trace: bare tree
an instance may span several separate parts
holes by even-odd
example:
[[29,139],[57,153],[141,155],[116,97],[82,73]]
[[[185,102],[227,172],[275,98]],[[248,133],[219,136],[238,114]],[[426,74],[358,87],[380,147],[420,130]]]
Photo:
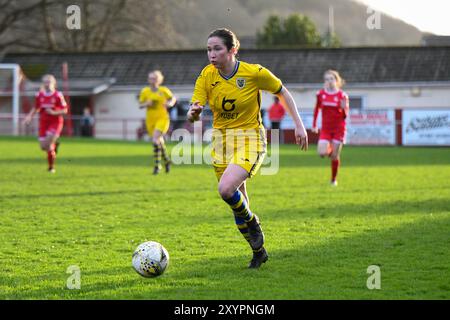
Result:
[[166,1],[125,0],[101,0],[91,1],[85,0],[79,1],[82,25],[81,30],[67,30],[66,25],[66,8],[73,3],[67,0],[60,1],[52,0],[28,0],[14,1],[0,0],[0,48],[19,51],[63,52],[67,51],[84,52],[118,50],[144,50],[170,47],[174,48],[184,46],[183,39],[175,30],[171,23]]
[[19,45],[24,40],[18,35],[16,36],[11,34],[12,30],[25,21],[28,16],[36,14],[40,7],[40,1],[18,1],[0,0],[0,52],[2,52],[9,46],[15,45]]

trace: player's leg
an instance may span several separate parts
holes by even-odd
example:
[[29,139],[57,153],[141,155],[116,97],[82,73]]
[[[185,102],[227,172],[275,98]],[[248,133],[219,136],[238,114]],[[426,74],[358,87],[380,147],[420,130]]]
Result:
[[337,176],[340,164],[340,155],[343,145],[342,141],[336,140],[332,140],[332,151],[330,156],[331,160],[331,170],[332,168],[331,183],[332,185],[337,186]]
[[167,150],[164,139],[164,135],[168,132],[170,124],[170,119],[167,117],[161,117],[156,121],[155,126],[155,130],[158,130],[160,138],[159,139],[159,143],[161,150],[162,157],[164,158],[166,172],[167,174],[170,170],[171,161],[168,153]]
[[158,174],[160,170],[161,154],[160,146],[159,141],[158,132],[156,132],[156,123],[153,119],[149,118],[147,118],[145,122],[145,124],[147,131],[148,135],[151,136],[152,143],[153,149],[153,153],[154,169],[153,173],[154,175]]
[[159,173],[161,168],[161,163],[162,153],[161,142],[162,132],[156,129],[154,130],[153,131],[152,139],[154,150],[154,169],[153,174],[155,174],[155,175]]
[[317,149],[319,156],[323,158],[324,157],[329,157],[332,151],[332,148],[330,144],[329,140],[323,139],[319,139]]
[[168,152],[166,147],[165,142],[163,135],[162,135],[160,139],[161,150],[162,152],[162,156],[164,159],[165,165],[165,169],[166,173],[169,173],[170,171],[170,167],[172,163]]
[[219,192],[223,200],[229,204],[234,214],[237,227],[244,237],[249,243],[254,253],[253,258],[249,266],[251,268],[257,268],[269,258],[263,246],[264,244],[264,235],[260,226],[258,217],[252,213],[248,204],[246,196],[240,191],[242,185],[249,176],[249,172],[241,166],[232,163],[228,165],[220,179],[219,184]]
[[[228,164],[220,179],[218,189],[219,193],[224,201],[227,202],[233,211],[236,223],[239,229],[243,234],[247,232],[250,233],[250,239],[249,243],[253,250],[259,250],[262,246],[264,241],[262,232],[258,232],[261,234],[253,234],[253,230],[249,230],[255,223],[259,225],[257,219],[251,211],[246,198],[240,190],[241,186],[249,176],[247,171],[239,165],[233,164]],[[248,230],[244,230],[247,226]]]
[[[250,244],[250,240],[251,240],[249,232],[247,223],[241,218],[233,211],[235,218],[235,222],[238,229],[248,243]],[[239,190],[242,194],[246,202],[248,207],[250,207],[249,199],[246,188],[246,181],[244,181],[239,188]]]
[[239,192],[240,190],[241,192],[244,196],[246,200],[248,205],[250,205],[248,194],[247,195],[246,181],[244,181],[239,188]]
[[[170,159],[169,155],[167,151],[164,139],[164,134],[168,131],[170,124],[170,119],[164,117],[157,120],[154,127],[153,142],[155,150],[155,165],[154,174],[159,173],[161,166],[161,157],[165,158],[164,159],[165,165],[165,170],[167,174],[170,170],[170,167],[172,163]],[[156,161],[160,161],[157,163],[156,165]]]
[[[249,265],[249,268],[258,268],[260,265],[268,260],[268,255],[263,245],[261,248],[253,251],[253,257]],[[249,231],[250,229],[248,223],[244,221],[235,215],[236,224],[238,229],[249,244],[253,248],[251,244],[252,238]],[[246,182],[245,180],[239,188],[239,190],[243,195],[247,202],[248,207],[249,205],[249,199],[246,188]],[[262,234],[264,238],[264,235],[260,227],[258,218],[255,214],[254,222],[258,222],[256,226]]]
[[48,148],[48,141],[46,136],[42,137],[39,137],[39,143],[41,150],[47,152]]
[[247,222],[253,219],[253,215],[248,206],[246,198],[239,189],[244,182],[248,177],[248,173],[245,169],[238,165],[234,164],[229,164],[224,171],[219,181],[218,190],[223,200],[227,202],[233,210],[235,212],[243,219]]
[[59,153],[58,152],[59,147],[61,143],[60,142],[59,138],[57,138],[57,140],[55,142],[55,154]]
[[40,123],[39,128],[39,143],[41,150],[46,152],[48,148],[48,141],[47,137],[48,125],[44,123]]
[[55,143],[59,136],[59,135],[56,134],[52,132],[49,132],[44,141],[44,146],[45,150],[47,153],[48,167],[48,171],[52,173],[56,172],[55,171],[55,164],[56,156],[55,147]]
[[54,166],[55,156],[54,151],[52,152],[51,148],[51,144],[52,140],[51,137],[52,133],[50,125],[47,123],[40,123],[39,132],[39,141],[41,150],[47,153],[48,169],[49,172],[54,173]]

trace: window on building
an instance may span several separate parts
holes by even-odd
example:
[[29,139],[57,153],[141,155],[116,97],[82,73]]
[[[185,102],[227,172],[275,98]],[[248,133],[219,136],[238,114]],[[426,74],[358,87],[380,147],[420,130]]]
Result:
[[361,96],[349,96],[349,101],[350,109],[357,112],[362,111],[364,108],[363,97]]

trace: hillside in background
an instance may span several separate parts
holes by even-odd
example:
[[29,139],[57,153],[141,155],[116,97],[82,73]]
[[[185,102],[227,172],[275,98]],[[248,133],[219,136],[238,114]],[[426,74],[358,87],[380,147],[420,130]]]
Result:
[[18,2],[0,0],[0,56],[8,52],[97,52],[120,51],[139,51],[169,49],[182,49],[203,48],[209,32],[218,27],[227,27],[233,30],[241,40],[243,48],[255,48],[256,33],[262,29],[268,17],[273,14],[284,17],[296,13],[305,15],[312,19],[322,36],[328,29],[329,8],[332,4],[334,11],[334,29],[343,46],[391,46],[420,45],[423,34],[416,28],[401,21],[385,15],[381,15],[381,29],[371,31],[367,26],[367,19],[374,13],[368,13],[366,6],[354,0],[188,0],[162,0],[158,1],[138,0],[113,0],[79,1],[80,15],[79,29],[69,30],[66,24],[67,16],[66,11],[72,0],[22,0]]
[[335,31],[341,40],[343,46],[415,45],[419,45],[423,34],[420,30],[402,21],[383,14],[381,16],[381,30],[369,30],[365,24],[370,14],[367,13],[367,6],[352,0],[267,0],[184,0],[172,6],[170,12],[171,19],[178,34],[184,37],[190,47],[202,47],[209,31],[219,27],[228,27],[235,31],[239,37],[254,37],[257,31],[261,29],[268,16],[274,14],[285,16],[294,13],[299,13],[307,15],[315,22],[320,32],[323,33],[327,30],[328,22],[329,5],[333,5],[334,13]]

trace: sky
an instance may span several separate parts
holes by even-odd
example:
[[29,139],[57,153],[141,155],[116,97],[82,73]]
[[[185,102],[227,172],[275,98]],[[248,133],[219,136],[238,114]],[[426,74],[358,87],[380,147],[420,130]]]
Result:
[[450,0],[356,0],[369,6],[374,9],[400,19],[416,27],[420,30],[426,32],[430,32],[439,35],[450,35],[450,24],[449,20]]

